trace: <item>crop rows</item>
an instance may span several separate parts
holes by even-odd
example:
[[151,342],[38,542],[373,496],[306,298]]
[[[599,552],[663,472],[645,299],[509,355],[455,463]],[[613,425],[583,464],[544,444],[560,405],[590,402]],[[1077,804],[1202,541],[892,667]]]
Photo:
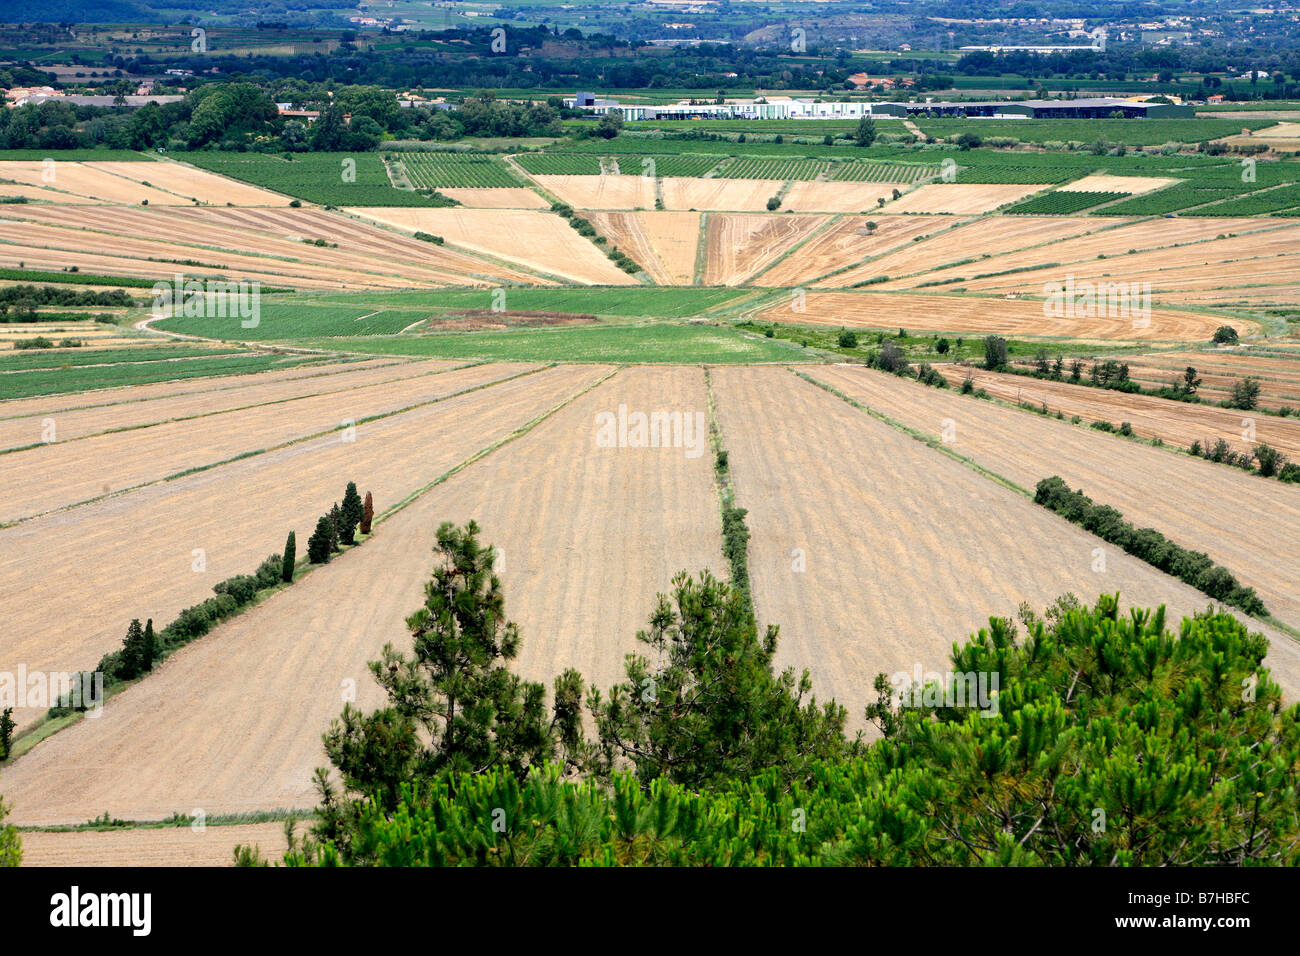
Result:
[[391,184],[381,158],[375,153],[301,153],[290,159],[268,154],[194,151],[186,155],[187,162],[205,169],[315,203],[340,206],[429,206],[438,204],[422,194],[394,188]]
[[519,185],[511,175],[502,162],[489,156],[457,153],[415,153],[402,155],[401,160],[413,185],[426,188],[457,187],[511,187]]
[[[1207,189],[1185,184],[1181,184],[1127,200],[1099,211],[1097,215],[1129,216],[1134,215],[1159,215],[1176,211],[1230,197],[1235,191],[1230,189]],[[1206,210],[1207,214],[1219,215],[1219,205]]]
[[1044,195],[1031,198],[1005,210],[1009,214],[1071,214],[1107,202],[1125,198],[1130,194],[1115,192],[1054,191]]
[[518,157],[519,164],[529,173],[548,175],[599,175],[602,171],[599,156],[569,153],[528,153]]
[[934,165],[848,162],[833,165],[831,179],[837,181],[892,183],[914,183],[939,176],[939,167]]
[[1187,215],[1242,216],[1249,216],[1280,212],[1300,205],[1300,185],[1291,185],[1252,194],[1205,209],[1188,211]]
[[765,159],[743,158],[735,161],[723,168],[719,175],[724,178],[739,179],[807,180],[814,180],[826,166],[825,161],[797,159]]
[[980,184],[1036,184],[1049,185],[1061,183],[1078,175],[1079,170],[1074,168],[1043,166],[981,166],[969,167],[963,166],[957,172],[956,181],[961,183]]
[[665,155],[625,156],[618,161],[619,172],[626,175],[651,175],[667,177],[701,177],[719,163],[719,156],[682,154],[680,155]]

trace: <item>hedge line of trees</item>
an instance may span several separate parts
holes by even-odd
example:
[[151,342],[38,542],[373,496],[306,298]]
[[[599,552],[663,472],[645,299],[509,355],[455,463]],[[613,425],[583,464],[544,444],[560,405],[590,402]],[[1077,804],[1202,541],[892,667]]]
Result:
[[[1293,768],[1300,759],[1300,706],[1283,710],[1280,691],[1263,666],[1268,642],[1228,614],[1205,611],[1169,632],[1163,610],[1119,612],[1118,595],[1103,595],[1091,609],[1069,596],[1040,617],[1022,607],[1023,638],[1012,620],[996,618],[952,654],[953,671],[998,676],[997,715],[987,719],[947,704],[901,707],[885,675],[864,715],[883,735],[874,745],[844,733],[844,708],[811,699],[808,678],[773,671],[777,629],[762,636],[739,591],[707,574],[677,577],[638,637],[648,653],[628,657],[625,680],[603,694],[570,669],[555,680],[548,708],[545,688],[510,673],[521,637],[506,615],[493,556],[472,523],[463,529],[445,523],[437,532],[438,563],[422,605],[407,621],[415,653],[409,657],[389,646],[370,669],[390,698],[385,708],[366,715],[349,705],[324,738],[328,755],[344,782],[340,791],[320,769],[320,821],[307,838],[294,841],[283,860],[290,865],[1275,865],[1300,863],[1300,828]],[[256,851],[241,847],[235,858],[243,864],[265,863]],[[587,740],[583,726],[584,694],[596,737]]]
[[1110,543],[1194,587],[1221,602],[1255,616],[1267,616],[1267,609],[1253,588],[1242,586],[1227,569],[1215,564],[1206,554],[1189,550],[1170,541],[1152,528],[1138,528],[1126,521],[1118,510],[1110,506],[1096,504],[1081,491],[1071,491],[1065,481],[1056,475],[1039,481],[1035,490],[1035,501]]
[[358,529],[362,535],[370,533],[373,516],[373,502],[371,493],[367,492],[363,503],[354,482],[348,482],[342,502],[336,502],[329,512],[319,517],[315,529],[308,542],[308,561],[313,564],[328,563],[333,554],[339,553],[343,546],[355,545]]

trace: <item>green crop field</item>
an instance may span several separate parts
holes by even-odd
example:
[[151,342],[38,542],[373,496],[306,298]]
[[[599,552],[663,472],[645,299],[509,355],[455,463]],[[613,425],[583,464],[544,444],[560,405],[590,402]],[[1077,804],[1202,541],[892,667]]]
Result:
[[1262,215],[1289,210],[1300,205],[1300,185],[1289,185],[1258,192],[1202,209],[1190,210],[1183,214],[1194,216],[1245,216]]
[[[438,206],[440,202],[416,192],[396,189],[391,185],[381,157],[376,153],[295,153],[292,159],[271,154],[219,152],[191,152],[184,154],[184,160],[194,165],[304,200],[325,205],[346,206]],[[354,170],[355,182],[346,179]]]
[[[1235,194],[1235,190],[1207,188],[1184,184],[1179,184],[1097,210],[1096,215],[1133,216],[1160,215],[1227,198]],[[1218,206],[1205,210],[1209,214],[1217,214]]]
[[1233,120],[1192,117],[1159,119],[1031,119],[1012,121],[956,119],[933,119],[917,118],[914,123],[928,136],[943,138],[973,131],[983,137],[1007,137],[1030,143],[1077,141],[1091,143],[1100,138],[1110,142],[1134,146],[1159,145],[1167,142],[1198,143],[1238,133],[1244,128],[1258,129],[1271,124],[1270,120]]
[[623,157],[618,163],[619,173],[635,175],[652,175],[664,177],[686,177],[690,178],[703,176],[719,164],[720,158],[716,156],[683,154],[677,155],[645,155],[637,157]]
[[[57,368],[64,365],[75,367],[95,365],[152,362],[231,354],[234,350],[204,346],[145,346],[122,349],[94,349],[80,348],[72,350],[37,349],[8,351],[0,355],[0,373],[46,368]],[[0,380],[0,390],[4,381]]]
[[512,187],[521,185],[501,160],[487,155],[449,153],[403,153],[399,158],[414,186],[427,188],[456,187]]
[[327,339],[303,343],[325,348],[373,354],[510,361],[621,362],[641,364],[783,362],[802,360],[802,348],[740,331],[731,326],[660,324],[628,326],[606,325],[552,329],[530,329],[496,332],[450,332],[415,336]]
[[594,155],[563,153],[528,153],[518,156],[518,163],[529,173],[544,175],[597,175],[601,173],[600,158]]
[[814,180],[826,169],[826,162],[817,160],[742,158],[729,163],[720,170],[719,176],[723,178],[742,179]]
[[80,149],[51,150],[45,149],[0,149],[0,161],[20,161],[39,162],[48,158],[60,162],[153,161],[156,157],[149,154],[131,150],[100,148],[84,148]]
[[1129,194],[1116,192],[1081,192],[1053,191],[1040,196],[1036,196],[1008,208],[1004,212],[1008,214],[1070,214],[1114,200],[1126,198]]
[[830,167],[830,179],[836,181],[872,182],[885,183],[905,183],[910,184],[937,177],[940,172],[940,166],[926,164],[876,163],[852,161],[840,163],[832,163]]

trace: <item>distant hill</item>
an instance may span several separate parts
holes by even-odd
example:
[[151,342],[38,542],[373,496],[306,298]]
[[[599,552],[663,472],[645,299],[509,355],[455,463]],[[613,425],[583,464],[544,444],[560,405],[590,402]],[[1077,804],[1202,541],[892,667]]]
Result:
[[12,23],[33,22],[58,23],[99,23],[138,22],[158,19],[157,14],[146,5],[128,0],[8,0],[0,10],[0,22]]

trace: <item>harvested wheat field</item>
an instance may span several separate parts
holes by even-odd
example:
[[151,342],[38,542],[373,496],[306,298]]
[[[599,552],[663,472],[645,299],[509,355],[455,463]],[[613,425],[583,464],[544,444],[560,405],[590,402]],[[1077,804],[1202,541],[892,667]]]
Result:
[[[229,825],[208,825],[198,832],[187,826],[71,831],[35,831],[22,833],[23,865],[31,867],[233,866],[235,848],[240,845],[259,847],[265,859],[276,862],[287,849],[283,822]],[[298,823],[296,832],[302,835],[310,825],[310,821]]]
[[782,208],[798,212],[859,213],[867,216],[877,207],[879,198],[891,199],[894,190],[905,188],[891,183],[799,181],[792,184],[783,199]]
[[440,400],[451,394],[503,377],[502,367],[484,366],[451,376],[421,374],[411,365],[411,375],[323,394],[301,396],[275,405],[214,412],[202,416],[102,434],[76,441],[55,441],[5,455],[0,467],[9,489],[0,508],[0,523],[19,521],[200,468],[271,450],[324,433],[336,432],[354,423]]
[[[43,410],[24,415],[10,415],[9,403],[0,403],[0,452],[40,442],[48,420],[54,423],[56,439],[60,443],[109,432],[184,420],[195,420],[238,409],[264,409],[267,416],[296,412],[295,400],[311,396],[342,392],[436,373],[458,367],[462,363],[418,361],[384,365],[334,365],[318,370],[317,375],[278,379],[263,377],[279,373],[261,373],[247,377],[245,383],[210,389],[199,388],[176,394],[162,394],[153,398],[137,397],[125,389],[125,401],[61,410],[51,407],[56,403],[46,398]],[[84,402],[88,396],[81,395],[61,396],[64,401]]]
[[636,281],[616,266],[592,243],[580,235],[561,217],[547,211],[446,208],[426,209],[391,207],[351,209],[358,215],[411,232],[421,231],[444,237],[448,242],[468,250],[522,265],[545,275],[553,275],[584,284],[629,285]]
[[783,184],[780,180],[706,179],[675,177],[665,177],[660,182],[664,208],[671,210],[730,211],[764,210],[770,198],[778,194]]
[[163,161],[149,163],[129,162],[94,162],[83,164],[88,168],[152,186],[172,194],[183,202],[197,201],[203,203],[243,206],[287,206],[292,198],[236,180],[227,178],[208,171],[176,163]]
[[[373,493],[379,513],[595,379],[596,372],[585,366],[543,370],[421,408],[357,426],[354,442],[337,433],[286,447],[0,530],[0,579],[7,590],[21,586],[29,599],[12,613],[0,671],[13,670],[15,661],[26,661],[30,670],[73,670],[90,665],[119,644],[131,617],[152,618],[161,625],[210,594],[210,586],[235,574],[249,573],[295,529],[302,551],[318,516],[340,497],[348,479]],[[527,366],[492,366],[442,373],[442,387],[469,386],[526,372]],[[20,725],[37,715],[30,707],[14,714]]]
[[[812,374],[881,413],[934,437],[939,435],[947,418],[955,424],[954,451],[1031,492],[1038,481],[1055,473],[1099,503],[1113,506],[1138,527],[1153,527],[1180,545],[1207,553],[1258,592],[1271,612],[1285,623],[1300,627],[1300,596],[1294,584],[1300,577],[1300,559],[1291,548],[1267,546],[1268,541],[1292,541],[1300,530],[1300,497],[1292,486],[1061,421],[908,382],[863,368],[842,366],[815,370]],[[1300,697],[1300,670],[1292,666],[1299,645],[1287,637],[1272,639],[1282,660],[1275,675],[1293,698]],[[1120,587],[1109,571],[1092,590],[1115,590]],[[1211,599],[1195,591],[1202,609]],[[1119,549],[1107,545],[1108,556]]]
[[1014,202],[1040,191],[1045,187],[1038,185],[994,184],[958,184],[945,183],[924,185],[887,204],[885,211],[895,214],[902,213],[944,213],[962,215],[985,213]]
[[[572,666],[603,688],[622,677],[623,654],[637,650],[635,632],[647,623],[656,590],[666,590],[678,569],[722,568],[717,497],[704,427],[698,458],[679,448],[598,447],[597,415],[619,408],[705,412],[707,403],[700,369],[626,369],[378,525],[373,538],[173,656],[155,675],[110,700],[99,720],[84,720],[43,743],[4,772],[5,792],[19,824],[79,821],[107,809],[121,818],[157,819],[178,808],[202,807],[208,814],[315,805],[311,770],[325,762],[319,736],[342,708],[344,681],[356,680],[358,707],[379,706],[382,695],[365,668],[387,642],[409,648],[403,619],[422,602],[434,530],[443,520],[480,522],[484,540],[500,547],[508,615],[521,627],[522,647],[514,668],[527,678],[547,680]],[[567,371],[572,386],[597,381],[609,370]],[[363,595],[384,594],[384,601],[335,601],[341,588]],[[112,761],[82,761],[91,752],[111,753]],[[145,730],[164,724],[171,729],[165,737]]]
[[705,285],[742,285],[795,246],[811,236],[829,220],[824,216],[776,216],[765,214],[741,214],[713,213],[708,215],[706,223],[706,261],[703,279]]
[[20,197],[26,200],[74,205],[85,205],[98,204],[98,200],[91,197],[53,188],[14,183],[6,181],[0,172],[0,196],[9,197]]
[[615,246],[625,252],[641,265],[656,283],[663,285],[690,285],[693,279],[700,232],[700,213],[653,211],[649,212],[593,212],[587,217],[595,228]]
[[[819,287],[846,287],[877,276],[888,276],[895,280],[905,276],[929,276],[933,271],[949,264],[968,263],[964,269],[978,273],[984,271],[982,259],[1010,251],[1039,246],[1041,256],[1051,256],[1057,242],[1104,228],[1110,224],[1098,219],[1017,216],[954,220],[950,229],[931,227],[923,238],[878,257],[858,268],[837,274],[814,284]],[[894,281],[889,286],[908,287],[913,283]]]
[[538,175],[532,177],[540,187],[577,209],[612,210],[655,209],[655,178],[646,176],[604,175]]
[[[1144,607],[1166,604],[1173,619],[1205,609],[1205,595],[1114,549],[1108,553],[1105,575],[1090,570],[1098,539],[1017,494],[864,413],[782,368],[715,369],[713,377],[724,444],[728,449],[738,506],[749,509],[749,562],[758,622],[782,626],[775,664],[810,671],[819,700],[834,697],[847,708],[853,725],[862,727],[862,706],[876,698],[871,684],[877,673],[948,670],[952,646],[996,616],[1012,616],[1022,600],[1039,610],[1067,591],[1091,602],[1102,592],[1120,591],[1123,603]],[[1285,659],[1291,689],[1300,686],[1300,658],[1292,644]]]
[[850,269],[867,259],[918,244],[918,238],[948,229],[966,220],[955,217],[920,217],[883,215],[878,217],[843,217],[815,235],[784,258],[756,276],[755,281],[762,286],[791,286],[807,284],[828,285],[852,284],[840,278],[844,275],[862,275],[870,269],[869,264],[857,269]]
[[[1203,400],[1213,404],[1230,399],[1234,386],[1244,378],[1253,378],[1260,386],[1258,407],[1274,410],[1288,407],[1294,410],[1300,407],[1300,358],[1272,358],[1246,353],[1197,351],[1177,353],[1159,353],[1125,359],[1132,379],[1148,389],[1182,385],[1185,368],[1193,367],[1200,382],[1197,393]],[[1090,363],[1085,363],[1084,375],[1090,368]],[[1247,361],[1229,361],[1239,357]]]
[[[56,161],[49,165],[37,161],[23,160],[0,161],[0,178],[39,187],[49,188],[52,200],[60,192],[67,192],[90,198],[102,203],[138,205],[147,200],[149,205],[174,205],[189,204],[193,201],[173,194],[80,162]],[[150,162],[148,166],[161,165]]]
[[262,384],[332,375],[338,372],[401,366],[409,360],[387,357],[364,361],[337,360],[332,357],[317,364],[307,364],[285,369],[125,386],[77,393],[66,393],[0,401],[0,420],[17,419],[90,408],[123,407],[146,401],[198,393],[213,393],[246,387],[251,384]]
[[1061,186],[1057,191],[1068,192],[1117,192],[1133,194],[1142,194],[1179,183],[1179,179],[1169,178],[1099,174],[1091,174]]
[[474,256],[404,237],[338,215],[314,210],[276,209],[150,209],[34,207],[13,212],[14,223],[0,217],[0,238],[68,253],[91,243],[114,256],[130,256],[147,275],[169,277],[178,267],[167,265],[183,248],[186,257],[243,276],[269,277],[277,285],[324,287],[372,286],[394,288],[485,283],[489,281],[527,279],[527,274],[493,264]]
[[[1046,403],[1051,412],[1062,411],[1066,416],[1079,415],[1086,421],[1130,422],[1136,435],[1146,438],[1158,438],[1187,449],[1195,440],[1203,444],[1222,438],[1236,451],[1249,452],[1257,443],[1266,443],[1300,461],[1300,420],[1259,414],[1118,391],[957,366],[939,366],[950,383],[959,384],[969,373],[977,387],[984,388],[993,396],[1014,402]],[[1242,438],[1248,422],[1253,423],[1255,437],[1252,441]]]
[[543,209],[549,207],[549,203],[534,190],[523,187],[500,187],[456,188],[444,187],[437,190],[441,193],[469,208],[526,208]]
[[[951,295],[866,292],[812,292],[806,296],[805,311],[796,317],[800,324],[903,329],[928,332],[989,333],[1029,337],[1065,337],[1094,340],[1207,341],[1219,325],[1232,324],[1243,337],[1257,333],[1258,327],[1255,322],[1210,314],[1152,309],[1149,324],[1135,328],[1133,319],[1125,316],[1076,317],[1044,316],[1044,302],[1022,299],[1001,299]],[[787,306],[783,303],[759,313],[758,319],[781,322],[793,319]]]

